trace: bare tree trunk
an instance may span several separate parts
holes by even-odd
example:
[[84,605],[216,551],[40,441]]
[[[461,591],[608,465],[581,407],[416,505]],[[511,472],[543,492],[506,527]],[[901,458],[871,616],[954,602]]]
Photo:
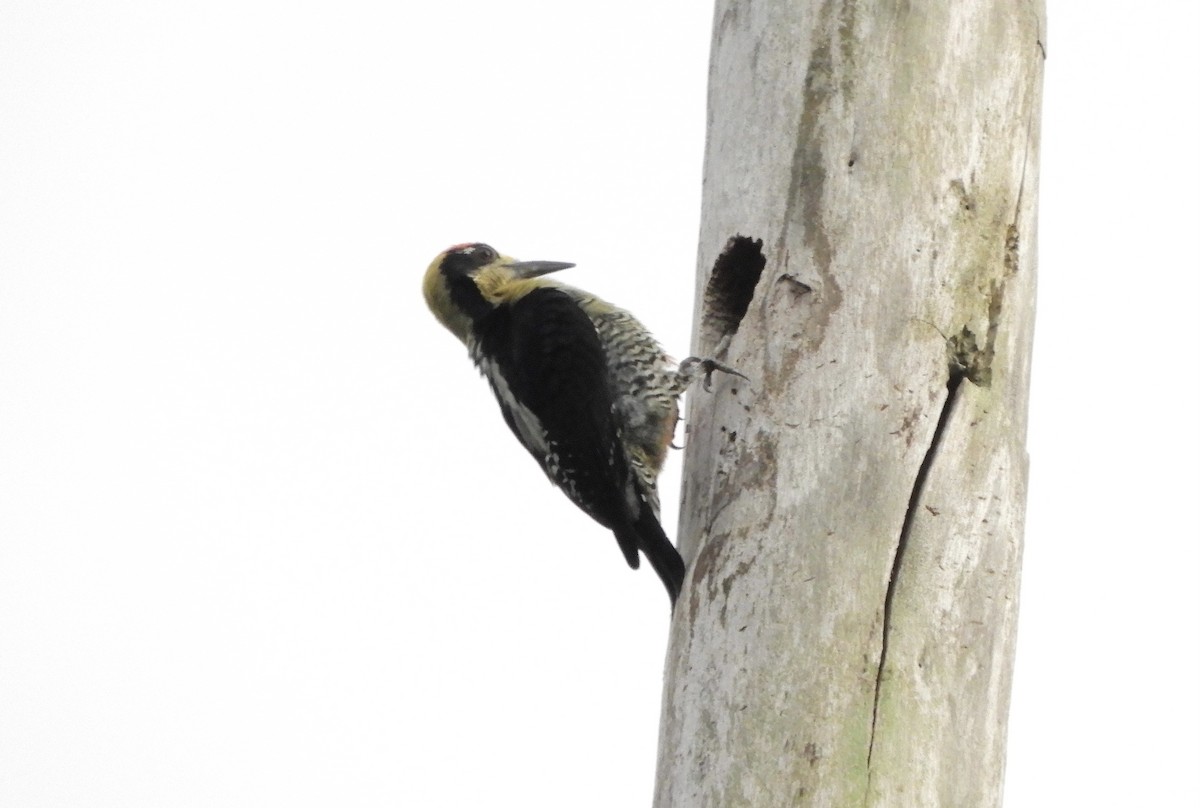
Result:
[[696,347],[751,377],[716,377],[712,395],[694,394],[689,406],[680,543],[690,571],[670,638],[655,805],[659,808],[705,806],[987,806],[1000,804],[1016,617],[1027,464],[1024,442],[1033,315],[1038,143],[1044,32],[1043,1],[931,0],[925,3],[792,0],[717,0],[711,62]]

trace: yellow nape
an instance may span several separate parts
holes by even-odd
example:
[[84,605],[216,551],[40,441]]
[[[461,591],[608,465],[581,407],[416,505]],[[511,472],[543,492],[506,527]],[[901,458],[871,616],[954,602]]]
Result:
[[452,303],[447,282],[441,271],[441,265],[450,249],[439,254],[428,267],[423,279],[423,293],[428,307],[440,323],[450,331],[466,345],[471,325],[468,316]]

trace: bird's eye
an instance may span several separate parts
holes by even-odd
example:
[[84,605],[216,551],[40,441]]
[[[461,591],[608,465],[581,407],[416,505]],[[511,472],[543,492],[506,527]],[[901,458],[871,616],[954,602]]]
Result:
[[484,264],[492,262],[497,258],[497,254],[494,249],[487,245],[480,245],[476,247],[474,256],[480,264]]

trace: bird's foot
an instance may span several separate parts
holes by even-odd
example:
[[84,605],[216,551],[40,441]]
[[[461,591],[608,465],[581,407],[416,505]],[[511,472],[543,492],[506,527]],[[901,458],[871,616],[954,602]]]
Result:
[[736,376],[748,381],[748,377],[733,368],[718,362],[714,359],[697,357],[692,356],[682,361],[679,367],[679,373],[688,378],[690,384],[695,378],[697,371],[703,371],[703,387],[706,392],[711,392],[711,382],[712,374],[718,371]]

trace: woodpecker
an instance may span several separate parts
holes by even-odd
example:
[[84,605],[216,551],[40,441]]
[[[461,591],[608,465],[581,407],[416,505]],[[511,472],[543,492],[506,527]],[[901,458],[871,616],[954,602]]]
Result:
[[674,604],[682,589],[684,562],[661,528],[656,482],[674,433],[680,395],[703,374],[706,386],[713,371],[737,372],[713,361],[689,358],[677,367],[634,315],[583,291],[541,276],[575,266],[565,262],[515,260],[480,242],[454,246],[439,254],[424,273],[424,297],[434,316],[468,348],[469,355],[491,386],[509,428],[555,484],[584,512],[613,532],[629,566],[637,570],[641,551],[658,574]]

